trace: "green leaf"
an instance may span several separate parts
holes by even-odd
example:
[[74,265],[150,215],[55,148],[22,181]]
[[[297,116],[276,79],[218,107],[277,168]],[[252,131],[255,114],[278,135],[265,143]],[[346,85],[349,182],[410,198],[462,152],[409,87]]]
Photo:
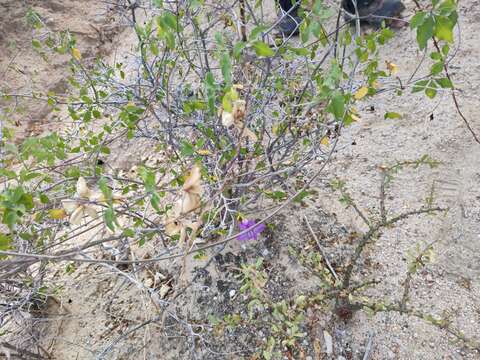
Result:
[[177,28],[177,18],[170,12],[166,12],[163,17],[164,23],[173,30],[176,30]]
[[442,60],[442,55],[440,53],[436,52],[432,52],[430,55],[430,58],[436,61]]
[[309,39],[311,29],[309,25],[308,27],[307,21],[304,21],[300,26],[300,34],[302,43],[306,43]]
[[433,99],[436,96],[437,92],[437,90],[433,88],[427,88],[425,89],[425,93],[429,98]]
[[151,204],[152,206],[158,213],[161,212],[160,205],[160,197],[157,192],[153,192],[151,198]]
[[12,239],[11,236],[6,234],[0,233],[0,250],[6,251],[7,250],[11,249],[11,243]]
[[224,53],[220,60],[220,64],[222,73],[223,76],[227,87],[230,87],[231,83],[231,74],[232,68],[230,58],[228,54],[229,53]]
[[235,44],[233,48],[233,57],[238,60],[239,59],[241,54],[243,50],[247,45],[247,43],[243,42],[240,41]]
[[135,231],[133,229],[127,228],[123,230],[123,235],[127,237],[133,238],[135,235]]
[[322,29],[320,23],[316,21],[312,21],[309,26],[310,30],[311,33],[317,38],[319,38],[320,37],[322,33]]
[[41,45],[40,41],[36,40],[38,39],[33,39],[32,41],[32,45],[33,47],[38,49],[41,48],[42,45]]
[[14,171],[4,168],[0,168],[0,176],[4,176],[10,179],[12,179],[16,177],[17,175]]
[[253,44],[253,46],[257,55],[259,56],[266,57],[271,57],[275,55],[275,52],[265,43],[261,41],[255,41]]
[[394,112],[386,112],[384,116],[384,119],[397,119],[401,118],[401,114]]
[[43,204],[47,204],[49,203],[49,199],[48,196],[47,196],[44,194],[40,194],[39,197],[40,202]]
[[222,106],[224,111],[231,113],[233,109],[232,99],[231,98],[230,93],[226,93],[223,97],[222,100]]
[[147,192],[151,192],[155,191],[156,185],[155,178],[155,174],[153,171],[149,170],[142,166],[142,167],[139,168],[139,173],[144,183],[145,188]]
[[249,39],[252,40],[256,39],[258,36],[258,35],[267,30],[268,30],[269,27],[265,25],[260,25],[252,29],[251,33],[250,31]]
[[105,177],[102,177],[98,182],[99,187],[106,200],[110,203],[112,199],[112,192],[110,188],[108,187],[107,180]]
[[92,111],[93,116],[97,119],[100,119],[102,116],[100,112],[101,111],[95,110]]
[[172,50],[175,49],[175,38],[172,32],[170,32],[170,31],[166,33],[166,44],[168,48]]
[[432,38],[434,29],[434,21],[431,17],[427,17],[423,23],[417,28],[417,43],[418,43],[421,50],[425,49],[429,40]]
[[453,85],[451,81],[447,78],[439,78],[441,79],[437,79],[436,81],[439,86],[443,88],[453,88]]
[[303,201],[306,197],[310,195],[310,193],[309,192],[304,190],[305,191],[303,191],[294,198],[293,201],[299,203]]
[[415,84],[412,91],[414,93],[419,92],[424,90],[427,85],[429,81],[427,80],[422,80],[415,83]]
[[425,12],[421,11],[422,12],[418,12],[411,18],[410,23],[410,28],[413,29],[417,28],[419,26],[424,22],[426,14]]
[[205,86],[207,95],[208,103],[208,107],[211,114],[214,114],[216,110],[215,104],[216,92],[216,86],[214,77],[212,73],[208,72],[206,75],[205,80]]
[[13,230],[18,218],[16,212],[8,209],[6,209],[3,216],[3,223],[7,225],[11,231],[12,230]]
[[103,216],[104,220],[106,225],[110,230],[115,231],[115,227],[116,219],[114,210],[111,206],[104,211]]
[[448,44],[445,44],[442,48],[442,54],[445,56],[447,56],[449,52],[450,48]]
[[433,64],[431,68],[431,75],[437,75],[443,71],[443,62],[438,62],[434,64]]
[[195,152],[195,150],[193,144],[185,140],[182,142],[182,146],[180,151],[182,156],[190,156],[194,154]]
[[337,120],[341,120],[343,118],[345,110],[345,100],[343,94],[339,94],[337,95],[331,99],[329,106],[328,105],[327,110],[333,114]]
[[453,32],[454,24],[450,19],[443,17],[436,17],[436,22],[435,27],[434,34],[438,39],[448,41],[446,42],[452,43],[453,41]]
[[288,49],[297,55],[302,56],[308,56],[310,53],[308,49],[304,48],[300,48],[288,47]]

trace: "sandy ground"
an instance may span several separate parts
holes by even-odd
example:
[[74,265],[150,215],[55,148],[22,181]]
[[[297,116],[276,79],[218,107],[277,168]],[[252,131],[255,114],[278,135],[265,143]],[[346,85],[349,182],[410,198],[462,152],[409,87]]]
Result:
[[32,134],[37,135],[50,129],[57,129],[60,125],[61,119],[45,102],[32,99],[32,95],[52,92],[58,95],[63,95],[69,86],[65,78],[70,75],[68,67],[68,56],[57,56],[44,59],[32,49],[31,43],[32,39],[46,36],[46,31],[35,32],[27,23],[26,16],[30,9],[39,14],[46,28],[52,31],[63,31],[68,29],[78,40],[77,44],[83,58],[87,63],[94,60],[97,55],[104,55],[111,52],[113,47],[114,35],[119,33],[121,29],[108,6],[97,1],[26,0],[16,1],[0,0],[0,88],[5,94],[16,95],[17,101],[10,114],[9,108],[4,108],[0,115],[13,124],[16,140]]
[[[361,121],[344,132],[340,143],[345,146],[334,163],[330,174],[349,181],[348,186],[363,208],[378,210],[379,176],[378,166],[404,160],[417,159],[427,153],[442,164],[434,170],[426,169],[416,172],[409,171],[400,174],[391,192],[392,198],[387,200],[388,211],[393,214],[417,207],[428,196],[428,189],[434,181],[438,203],[451,209],[447,216],[430,217],[424,216],[407,221],[394,229],[388,229],[370,250],[371,261],[375,266],[374,276],[381,277],[382,285],[371,294],[375,296],[399,297],[398,289],[405,276],[406,270],[405,253],[417,243],[426,244],[438,239],[434,247],[437,256],[435,262],[423,270],[415,277],[411,303],[434,314],[450,314],[455,324],[473,338],[480,339],[480,304],[478,300],[480,293],[480,147],[473,140],[455,110],[450,94],[446,92],[431,102],[423,96],[408,95],[408,100],[389,94],[382,95],[373,103],[365,102]],[[451,359],[478,358],[479,354],[469,354],[451,345],[451,339],[432,327],[397,315],[377,315],[372,321],[360,314],[353,319],[353,323],[342,329],[359,341],[362,333],[364,344],[370,331],[374,332],[374,353],[378,359]],[[470,59],[480,41],[477,30],[480,13],[480,3],[465,0],[460,5],[460,47],[451,65],[459,92],[461,109],[478,133],[480,126],[476,113],[480,99],[475,89],[480,82],[479,63]],[[408,31],[402,31],[385,52],[385,58],[398,64],[400,71],[399,76],[408,76],[417,64],[419,55],[408,45],[415,40]],[[358,227],[361,223],[352,212],[346,212],[338,208],[340,222]],[[403,116],[400,120],[383,120],[383,114],[393,108],[399,109]],[[332,209],[329,200],[323,207]],[[372,105],[376,111],[368,111]]]
[[[250,355],[265,344],[268,329],[261,327],[262,312],[258,314],[258,326],[243,321],[235,330],[215,333],[208,324],[207,316],[239,313],[244,319],[247,300],[239,291],[240,285],[235,268],[246,262],[251,263],[261,254],[266,260],[265,268],[269,277],[265,292],[276,301],[319,290],[319,281],[288,249],[309,252],[315,246],[303,221],[304,214],[308,217],[332,261],[340,268],[352,246],[352,235],[366,229],[360,218],[350,209],[345,209],[327,183],[334,178],[348,180],[347,188],[367,215],[377,215],[380,175],[379,166],[397,161],[417,159],[426,153],[442,163],[435,169],[424,168],[400,172],[387,196],[388,215],[420,207],[434,181],[438,203],[451,209],[446,216],[418,216],[385,230],[376,242],[368,247],[361,275],[363,279],[375,279],[381,282],[365,292],[369,297],[392,301],[398,300],[407,269],[406,253],[417,245],[438,240],[433,247],[437,258],[413,278],[410,304],[431,314],[451,316],[454,325],[471,338],[480,339],[480,186],[480,145],[475,143],[456,112],[448,92],[442,93],[432,102],[422,95],[405,95],[401,98],[387,92],[375,97],[375,103],[365,100],[358,108],[361,120],[343,131],[339,141],[339,149],[327,170],[327,176],[313,185],[318,195],[305,206],[292,206],[274,221],[275,229],[259,242],[245,247],[235,242],[213,252],[211,259],[191,260],[185,277],[163,300],[152,300],[149,294],[150,279],[161,273],[162,283],[172,282],[181,266],[181,261],[137,268],[121,269],[99,265],[81,267],[70,276],[58,271],[62,288],[42,332],[45,348],[57,359],[188,359],[195,353],[199,359],[255,359]],[[302,359],[362,359],[368,339],[372,338],[370,359],[478,359],[479,353],[467,349],[443,331],[412,317],[390,313],[380,313],[371,318],[358,310],[348,322],[336,318],[328,304],[322,309],[309,309],[312,320],[306,330],[309,334],[301,343]],[[480,19],[480,3],[471,0],[460,3],[460,46],[451,66],[462,110],[475,129],[480,133],[477,111],[479,103],[480,65],[476,59],[480,38],[477,30]],[[37,1],[33,2],[37,10],[52,18],[53,26],[65,26],[79,33],[79,46],[83,53],[93,56],[100,37],[82,21],[87,16],[98,27],[105,25],[106,18],[96,18],[103,5],[86,2]],[[8,49],[4,39],[0,40],[0,71],[8,69],[1,80],[15,91],[30,89],[26,79],[33,75],[39,79],[35,85],[40,89],[51,89],[61,85],[62,72],[44,76],[49,66],[62,68],[62,64],[42,64],[19,45],[17,50]],[[411,45],[415,40],[413,34],[404,28],[385,50],[385,59],[397,63],[400,78],[408,77],[416,67],[421,56]],[[57,125],[48,111],[32,114],[28,109],[21,123]],[[315,345],[322,342],[324,329],[333,336],[333,354],[328,356]],[[122,44],[115,47],[118,53],[130,51],[135,37],[131,34],[122,34]],[[21,13],[14,17],[18,45],[22,43]],[[402,114],[402,119],[384,120],[383,114],[394,109]],[[67,12],[82,14],[63,22],[54,18]],[[135,156],[120,156],[116,161],[120,163],[143,154],[137,145]],[[169,305],[161,323],[157,317],[159,306]],[[195,283],[182,293],[178,291],[194,275]],[[149,243],[140,252],[154,251],[155,243]],[[412,1],[406,1],[408,15],[414,11]],[[11,2],[1,1],[0,7],[8,7]],[[140,250],[132,249],[138,257]],[[146,321],[151,321],[136,331]]]

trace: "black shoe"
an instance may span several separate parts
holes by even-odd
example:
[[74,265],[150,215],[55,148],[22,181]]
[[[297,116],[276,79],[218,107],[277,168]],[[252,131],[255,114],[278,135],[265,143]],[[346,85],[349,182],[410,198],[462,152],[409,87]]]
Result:
[[287,14],[288,15],[283,15],[283,17],[277,25],[280,31],[284,36],[288,37],[298,35],[299,31],[299,28],[302,20],[300,17],[296,16],[289,15]]
[[[366,23],[374,26],[375,27],[380,27],[383,21],[388,25],[395,27],[398,25],[392,18],[399,18],[401,13],[406,8],[400,0],[357,0],[357,8],[361,23]],[[355,9],[352,0],[342,0],[342,8],[349,13],[344,17],[348,21],[354,21]]]
[[395,27],[402,26],[408,23],[395,20],[401,18],[401,13],[405,8],[404,4],[398,0],[385,0],[382,5],[379,9],[375,11],[371,17],[370,24],[376,27],[380,27],[383,21],[390,26]]

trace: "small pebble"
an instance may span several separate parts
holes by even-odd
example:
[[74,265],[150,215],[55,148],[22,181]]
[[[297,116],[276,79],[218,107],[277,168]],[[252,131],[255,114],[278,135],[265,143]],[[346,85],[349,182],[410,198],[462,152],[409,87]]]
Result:
[[325,343],[325,352],[329,355],[333,353],[333,340],[331,335],[325,330],[323,332]]

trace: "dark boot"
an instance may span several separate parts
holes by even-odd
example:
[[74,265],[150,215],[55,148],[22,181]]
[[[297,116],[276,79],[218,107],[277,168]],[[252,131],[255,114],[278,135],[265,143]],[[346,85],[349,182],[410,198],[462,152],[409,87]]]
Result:
[[[361,23],[366,23],[379,28],[384,20],[387,25],[394,27],[398,27],[400,23],[391,18],[399,18],[401,13],[406,8],[400,0],[357,0],[357,8]],[[349,13],[345,17],[347,21],[353,21],[355,16],[355,7],[352,0],[342,0],[342,6],[345,11]]]
[[[298,15],[298,11],[300,0],[294,7],[292,1],[292,0],[277,0],[282,10],[282,17],[279,23],[278,22],[278,27],[282,34],[288,37],[296,35],[299,33],[299,27],[302,20]],[[298,2],[294,0],[293,0],[293,1]]]

